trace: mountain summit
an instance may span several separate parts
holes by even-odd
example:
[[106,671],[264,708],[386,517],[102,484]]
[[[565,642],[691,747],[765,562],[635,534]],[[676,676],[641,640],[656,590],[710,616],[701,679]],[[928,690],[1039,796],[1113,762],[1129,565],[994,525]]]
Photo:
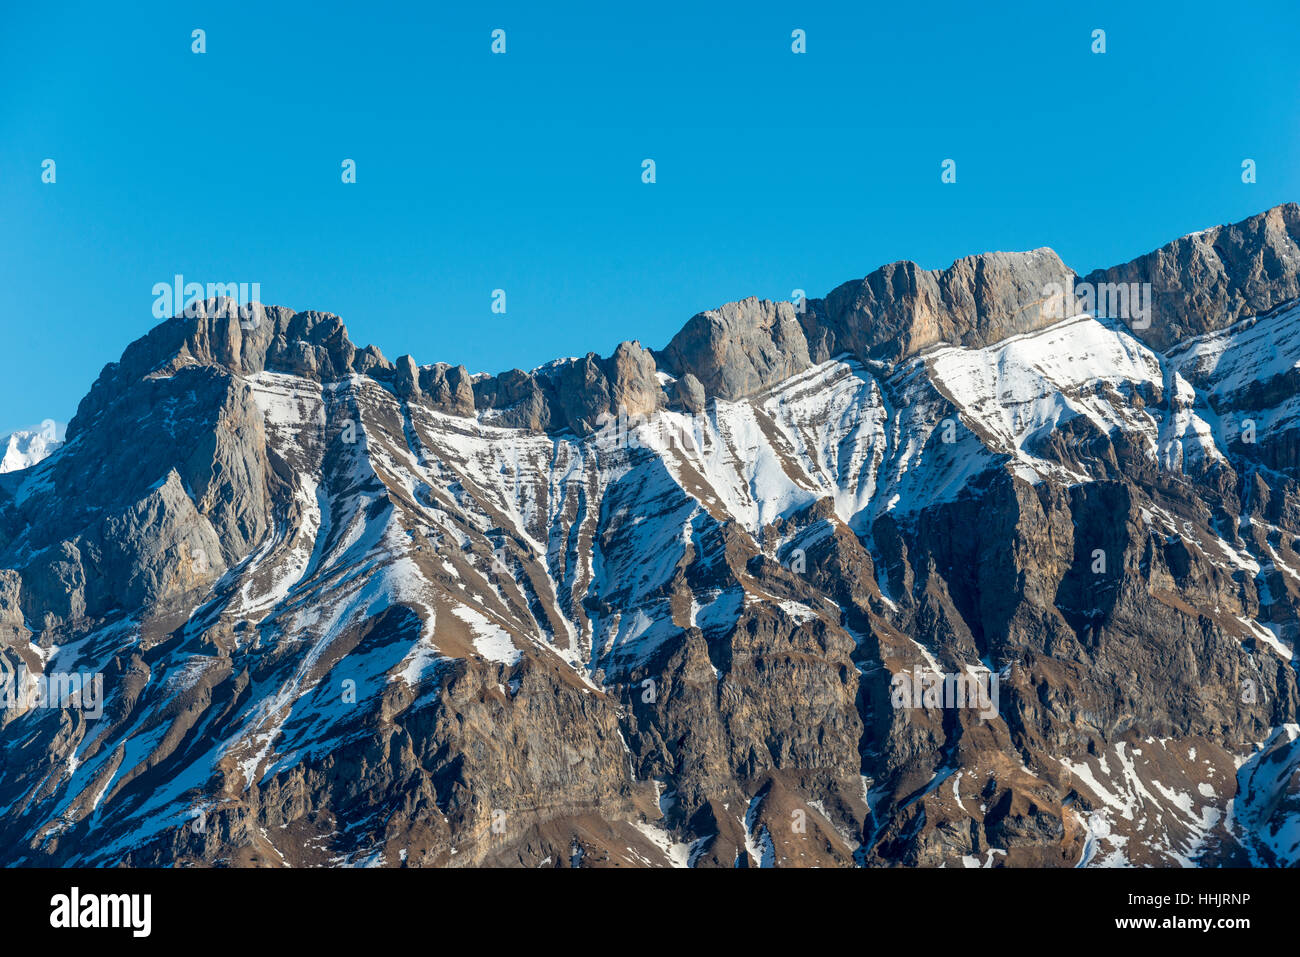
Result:
[[0,437],[0,473],[18,471],[33,466],[54,452],[62,443],[63,428],[51,420],[47,420],[41,427],[27,429],[20,429]]
[[626,341],[614,351],[488,376],[354,346],[338,316],[266,306],[249,322],[214,304],[161,324],[100,373],[54,455],[0,478],[0,764],[0,847],[15,864],[734,866],[1288,865],[1300,862],[1300,705],[1293,654],[1300,624],[1300,208],[1291,203],[1080,278],[1049,249],[969,256],[938,272],[898,262],[801,304],[746,300],[694,315],[660,352]]

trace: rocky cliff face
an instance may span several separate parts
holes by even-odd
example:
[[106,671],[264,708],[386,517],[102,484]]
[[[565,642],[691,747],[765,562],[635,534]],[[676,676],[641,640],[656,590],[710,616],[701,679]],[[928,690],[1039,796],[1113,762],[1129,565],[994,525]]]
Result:
[[0,716],[0,847],[15,864],[916,866],[1297,863],[1300,743],[1294,650],[1300,619],[1300,316],[1294,205],[1184,239],[1085,282],[1152,284],[1150,323],[1061,313],[1052,296],[1076,277],[1050,250],[969,257],[938,273],[900,262],[801,305],[746,300],[696,315],[660,353],[626,342],[614,352],[488,377],[354,347],[338,317],[269,307],[243,322],[216,304],[161,325],[100,374],[55,455],[0,479],[0,664],[13,692]]
[[1088,282],[1143,282],[1152,284],[1155,309],[1150,330],[1142,338],[1158,349],[1167,349],[1193,337],[1223,329],[1242,319],[1257,315],[1300,297],[1300,206],[1290,202],[1236,224],[1217,226],[1183,237],[1129,263],[1089,274]]

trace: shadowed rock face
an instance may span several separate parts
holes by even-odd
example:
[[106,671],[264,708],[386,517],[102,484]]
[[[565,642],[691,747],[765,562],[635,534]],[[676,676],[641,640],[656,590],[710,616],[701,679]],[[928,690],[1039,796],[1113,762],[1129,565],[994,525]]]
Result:
[[473,385],[477,405],[503,425],[552,432],[570,431],[583,436],[595,431],[604,417],[616,416],[621,406],[630,415],[645,415],[661,407],[665,401],[664,391],[658,380],[653,356],[636,342],[623,342],[608,360],[591,353],[582,359],[560,360],[529,374],[516,369],[495,377],[483,377]]
[[[1300,709],[1293,650],[1300,635],[1300,321],[1293,267],[1296,206],[1187,238],[1097,278],[1156,285],[1151,327],[1052,314],[1046,290],[1074,277],[1050,250],[968,257],[939,273],[894,263],[797,309],[751,298],[694,316],[660,354],[626,342],[614,351],[486,377],[355,347],[337,316],[268,307],[252,322],[206,313],[165,322],[106,367],[81,404],[64,446],[34,467],[0,475],[0,668],[6,676],[100,675],[102,715],[25,701],[0,713],[0,853],[13,864],[759,866],[1296,864]],[[920,682],[932,673],[997,682],[996,701],[932,702]],[[627,434],[602,428],[622,410]]]
[[1232,225],[1216,226],[1182,238],[1127,263],[1088,274],[1089,283],[1151,283],[1153,314],[1150,328],[1138,334],[1157,349],[1166,349],[1188,338],[1224,328],[1244,318],[1263,313],[1300,296],[1300,206],[1289,202]]

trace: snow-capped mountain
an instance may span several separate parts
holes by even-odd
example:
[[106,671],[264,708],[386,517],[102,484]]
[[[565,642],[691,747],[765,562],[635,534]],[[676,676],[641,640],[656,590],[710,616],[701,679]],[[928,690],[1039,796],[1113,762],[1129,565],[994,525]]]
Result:
[[51,421],[46,421],[41,427],[34,429],[23,429],[12,432],[0,439],[0,445],[3,449],[3,453],[0,457],[0,473],[19,471],[35,465],[45,459],[62,445],[62,438],[65,428]]
[[[338,317],[271,307],[253,328],[209,316],[168,320],[108,365],[81,404],[61,453],[0,481],[0,663],[26,686],[76,674],[101,678],[103,696],[52,708],[25,702],[0,713],[0,847],[15,864],[870,866],[1282,865],[1300,862],[1300,720],[1293,651],[1300,629],[1300,207],[1290,205],[1181,239],[1139,260],[1080,279],[1049,250],[968,257],[939,273],[898,262],[799,306],[748,299],[694,316],[662,351],[626,342],[614,351],[486,377],[355,347]],[[1065,308],[1047,290],[1150,282],[1150,324]],[[983,701],[951,704],[925,680],[936,673],[986,689]]]

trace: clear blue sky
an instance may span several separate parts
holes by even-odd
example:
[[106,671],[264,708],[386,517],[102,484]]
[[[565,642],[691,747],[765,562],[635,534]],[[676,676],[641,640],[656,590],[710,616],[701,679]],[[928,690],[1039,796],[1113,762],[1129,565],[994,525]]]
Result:
[[[974,251],[1052,246],[1078,271],[1125,260],[1178,235],[1300,198],[1300,3],[930,4],[672,3],[610,5],[327,3],[258,3],[6,4],[0,39],[0,431],[50,418],[66,421],[101,368],[153,325],[151,286],[180,272],[193,281],[260,281],[264,301],[342,315],[356,343],[490,372],[613,347],[624,338],[660,348],[693,312],[749,295],[786,299],[797,286],[815,296],[897,258],[937,268]],[[507,54],[490,54],[490,31],[507,30]],[[958,183],[940,184],[942,159],[957,160]],[[492,289],[507,289],[507,315],[491,314]],[[358,183],[340,183],[342,159],[357,160]],[[807,30],[807,54],[790,53],[792,29]],[[1241,184],[1240,162],[1257,160],[1258,183]],[[1092,29],[1106,29],[1107,53],[1090,53]],[[41,184],[42,159],[57,161],[57,183]],[[192,29],[206,29],[207,53],[191,53]],[[656,159],[657,183],[641,183],[641,161]]]

